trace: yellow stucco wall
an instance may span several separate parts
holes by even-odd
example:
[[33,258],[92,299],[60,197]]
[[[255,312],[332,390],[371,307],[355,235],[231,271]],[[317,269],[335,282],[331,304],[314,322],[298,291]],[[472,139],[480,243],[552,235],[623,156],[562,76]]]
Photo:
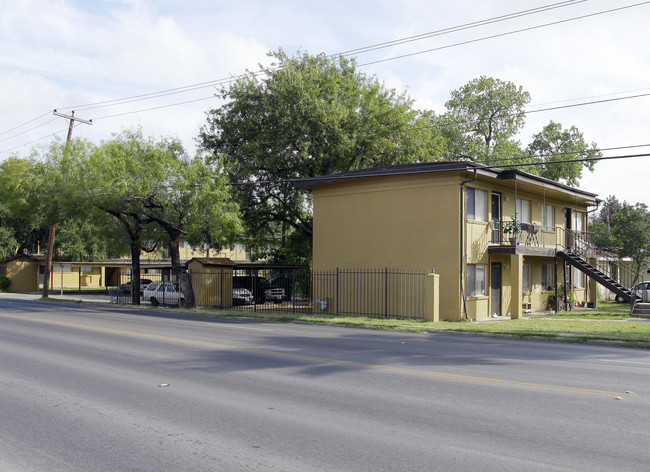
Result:
[[26,258],[21,258],[7,262],[5,266],[5,275],[10,278],[10,284],[9,291],[13,293],[38,291],[38,272],[39,262]]
[[197,261],[193,261],[188,264],[188,268],[192,278],[192,285],[197,306],[228,308],[232,306],[233,280],[233,267],[228,267],[204,265]]
[[[374,269],[386,267],[398,269],[435,270],[440,276],[440,319],[453,320],[464,316],[465,308],[470,319],[485,319],[495,311],[490,300],[490,263],[500,262],[502,266],[501,313],[515,318],[520,316],[524,307],[537,311],[546,310],[549,292],[541,289],[542,263],[553,263],[553,257],[512,255],[490,255],[488,249],[492,245],[491,212],[491,198],[493,193],[500,195],[502,223],[507,222],[516,211],[517,199],[530,200],[530,222],[538,226],[538,231],[531,245],[556,249],[564,240],[565,208],[582,215],[582,226],[574,229],[585,231],[588,199],[581,201],[556,189],[549,189],[529,181],[515,184],[513,180],[499,180],[481,175],[466,186],[487,191],[486,221],[467,220],[462,223],[464,233],[462,246],[460,214],[466,215],[461,195],[462,182],[467,179],[467,174],[449,174],[396,175],[354,180],[313,188],[314,214],[314,267],[316,271],[340,268]],[[468,298],[462,303],[460,274],[466,270],[466,264],[484,264],[487,270],[486,293]],[[553,206],[553,221],[550,227],[542,228],[544,208],[547,204]],[[531,266],[530,290],[523,292],[523,263]],[[578,299],[585,300],[588,289],[575,290]],[[562,280],[561,263],[557,280]],[[525,232],[520,236],[524,241],[528,238]]]
[[358,180],[314,189],[314,256],[313,265],[315,271],[332,270],[337,268],[376,269],[387,267],[393,269],[434,270],[440,277],[440,319],[457,319],[460,309],[459,264],[459,242],[460,180],[453,176],[410,175]]

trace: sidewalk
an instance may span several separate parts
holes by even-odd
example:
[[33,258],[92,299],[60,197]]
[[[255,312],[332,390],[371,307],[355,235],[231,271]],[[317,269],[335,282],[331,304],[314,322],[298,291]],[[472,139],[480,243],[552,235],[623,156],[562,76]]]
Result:
[[[73,293],[65,293],[61,296],[60,291],[50,291],[49,298],[63,300],[71,300],[96,303],[110,303],[110,297],[108,292],[104,295],[95,294]],[[0,299],[38,300],[42,298],[42,292],[20,293],[0,292]]]

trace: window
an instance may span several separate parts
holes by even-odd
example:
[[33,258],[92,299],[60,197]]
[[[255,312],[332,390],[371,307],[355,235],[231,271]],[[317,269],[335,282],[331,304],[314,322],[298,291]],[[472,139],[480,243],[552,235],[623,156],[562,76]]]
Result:
[[531,223],[531,201],[529,200],[521,199],[517,198],[516,203],[516,211],[518,218],[521,223]]
[[528,264],[524,264],[523,267],[523,278],[522,276],[523,282],[522,280],[523,288],[523,292],[527,292],[527,293],[531,292],[531,266]]
[[92,273],[94,270],[94,268],[90,266],[81,266],[80,268],[80,272],[83,273]]
[[583,273],[575,267],[572,268],[573,272],[572,277],[573,284],[575,288],[584,288],[584,282]]
[[238,251],[243,251],[244,249],[244,245],[241,243],[235,243],[233,249],[233,250]]
[[185,249],[191,249],[191,246],[188,241],[184,240],[183,239],[180,243],[180,248]]
[[555,225],[554,218],[554,207],[551,205],[543,205],[542,210],[542,225],[547,229],[553,229]]
[[467,219],[479,221],[487,221],[487,191],[471,188],[467,188]]
[[543,264],[542,267],[542,290],[547,291],[551,291],[555,283],[554,276],[554,266],[549,264]]
[[467,265],[467,290],[468,296],[486,296],[486,265],[482,264],[478,264],[476,265]]
[[577,231],[584,231],[584,213],[580,212],[574,212],[574,225],[573,229]]
[[72,267],[70,266],[65,266],[53,265],[52,268],[52,272],[72,272]]

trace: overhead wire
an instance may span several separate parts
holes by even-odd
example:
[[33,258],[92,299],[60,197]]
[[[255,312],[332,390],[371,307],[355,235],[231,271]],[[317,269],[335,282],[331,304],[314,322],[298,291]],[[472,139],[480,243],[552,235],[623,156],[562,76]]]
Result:
[[[431,37],[502,21],[543,12],[550,10],[582,3],[587,0],[581,0],[577,2],[569,0],[525,10],[445,29],[350,50],[328,57],[358,53],[362,53]],[[248,75],[248,73],[234,76],[166,90],[101,102],[60,108],[67,109],[77,108],[79,111],[83,111],[153,99],[228,83]],[[540,25],[463,42],[371,62],[358,65],[363,66],[438,50],[507,35],[553,25],[627,9],[650,3],[650,0],[634,4],[548,23]],[[112,118],[146,112],[215,98],[215,96],[207,97],[115,114],[96,117],[94,120]],[[47,113],[9,130],[3,131],[0,135],[10,132],[47,115]],[[528,113],[535,113],[551,109],[541,109],[543,110],[529,110]],[[266,72],[263,70],[251,73],[256,75]],[[48,122],[28,130],[32,130],[50,123]],[[580,106],[583,104],[566,105],[565,107]],[[25,133],[24,132],[11,136],[15,137]],[[608,101],[629,98],[622,97]],[[638,95],[630,98],[636,98],[645,95]],[[564,106],[551,108],[552,109],[564,108]]]

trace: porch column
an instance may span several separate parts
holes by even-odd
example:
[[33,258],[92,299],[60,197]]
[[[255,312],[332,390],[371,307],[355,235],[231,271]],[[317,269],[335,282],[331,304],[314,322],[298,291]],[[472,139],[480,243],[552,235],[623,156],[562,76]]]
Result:
[[426,276],[425,288],[426,306],[426,317],[428,321],[437,322],[440,320],[440,311],[439,288],[439,279],[440,275],[436,273],[431,273]]
[[509,310],[511,319],[519,319],[522,315],[523,293],[523,255],[519,254],[514,254],[510,256],[510,282],[511,300]]

